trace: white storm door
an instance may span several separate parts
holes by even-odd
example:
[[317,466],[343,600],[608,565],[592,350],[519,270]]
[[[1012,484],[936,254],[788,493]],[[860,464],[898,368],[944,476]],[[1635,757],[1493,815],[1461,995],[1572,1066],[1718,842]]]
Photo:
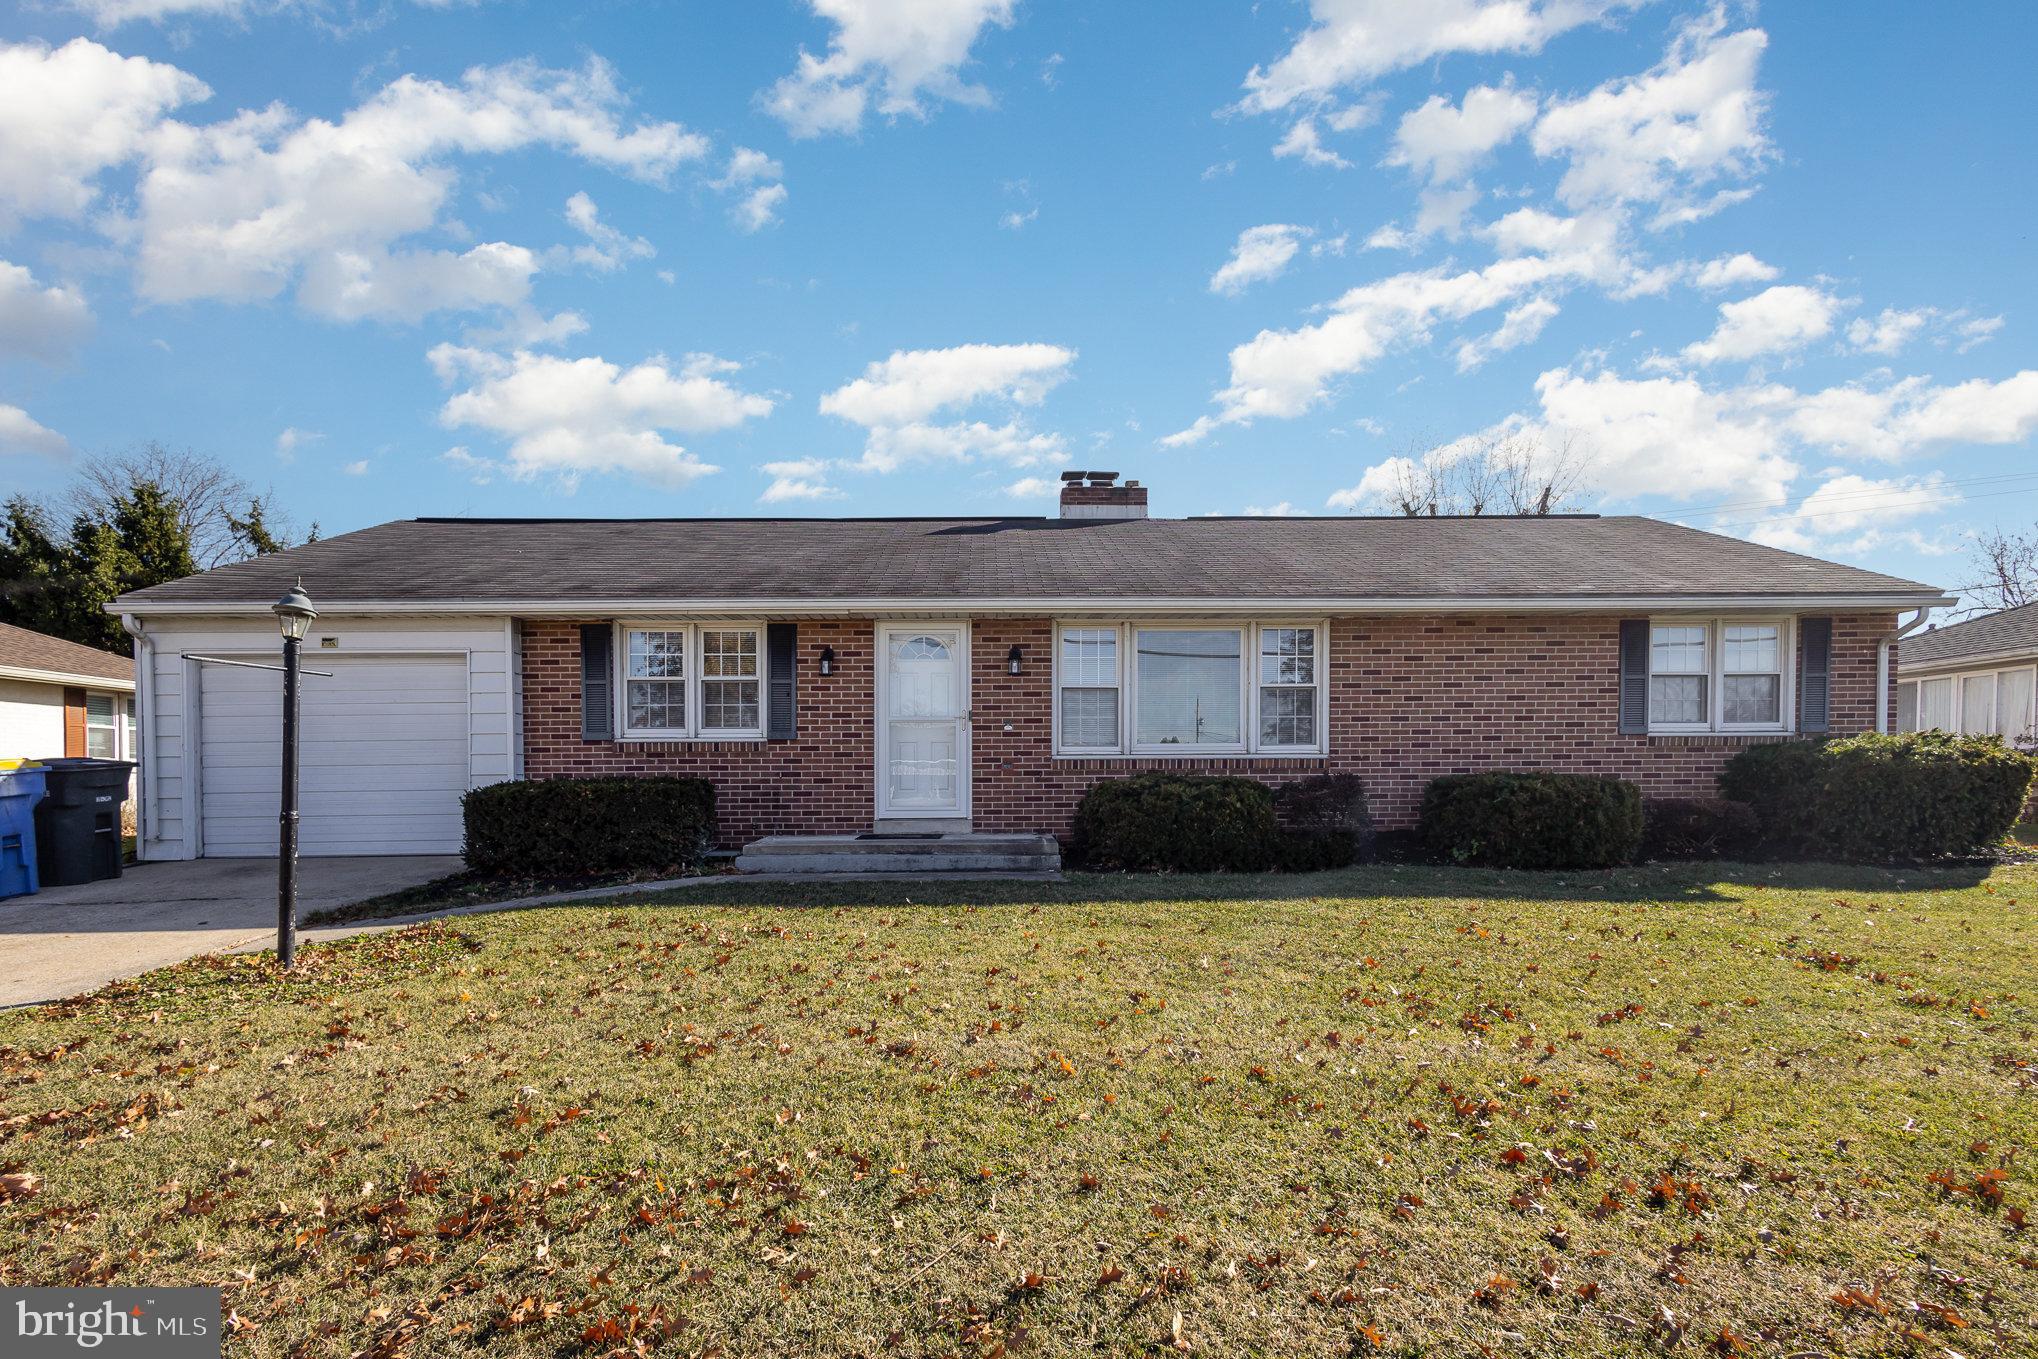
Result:
[[958,817],[967,815],[969,803],[968,636],[963,624],[915,625],[885,624],[878,629],[878,815],[900,817]]

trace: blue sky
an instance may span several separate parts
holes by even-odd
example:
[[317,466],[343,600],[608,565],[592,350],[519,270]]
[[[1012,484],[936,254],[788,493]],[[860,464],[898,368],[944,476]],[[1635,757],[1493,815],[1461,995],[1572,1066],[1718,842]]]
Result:
[[1957,587],[1968,533],[2038,519],[2038,277],[2031,268],[2038,116],[2028,68],[2038,17],[2027,5],[1715,6],[1594,0],[1264,0],[1256,5],[899,0],[553,6],[522,0],[42,0],[0,21],[0,482],[37,494],[62,485],[75,458],[149,439],[211,452],[328,532],[413,516],[1047,513],[1058,469],[1107,466],[1148,482],[1158,514],[1369,512],[1411,452],[1472,459],[1495,445],[1584,464],[1582,507],[1660,515]]

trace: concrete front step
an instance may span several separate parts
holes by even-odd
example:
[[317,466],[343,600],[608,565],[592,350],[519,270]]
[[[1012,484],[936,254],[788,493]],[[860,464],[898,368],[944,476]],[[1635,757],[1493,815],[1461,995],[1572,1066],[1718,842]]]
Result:
[[1034,873],[1058,871],[1060,864],[1059,845],[1052,836],[1039,835],[950,833],[909,838],[864,838],[856,836],[769,836],[745,845],[735,861],[739,871],[758,873],[816,873],[849,874]]

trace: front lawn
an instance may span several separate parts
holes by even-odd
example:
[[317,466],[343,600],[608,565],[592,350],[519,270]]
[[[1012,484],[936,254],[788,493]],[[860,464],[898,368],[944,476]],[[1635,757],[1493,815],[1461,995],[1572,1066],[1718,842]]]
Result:
[[658,902],[470,917],[307,950],[298,976],[279,981],[268,957],[201,960],[77,1001],[0,1018],[0,1283],[220,1283],[234,1314],[228,1353],[269,1355],[1238,1354],[2032,1354],[2038,1329],[2038,1194],[2038,867],[1908,872],[1713,866],[1537,876],[1381,867],[1303,878],[715,887]]

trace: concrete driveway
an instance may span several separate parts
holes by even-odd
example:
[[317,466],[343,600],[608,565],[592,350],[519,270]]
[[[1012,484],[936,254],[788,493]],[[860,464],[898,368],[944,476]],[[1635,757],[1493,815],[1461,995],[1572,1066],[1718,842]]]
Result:
[[[134,864],[120,878],[76,886],[48,888],[39,894],[0,901],[0,1006],[27,1004],[70,996],[188,958],[274,938],[276,919],[276,861],[272,859],[218,859]],[[458,871],[462,862],[457,856],[306,858],[299,865],[299,915],[378,896]]]

